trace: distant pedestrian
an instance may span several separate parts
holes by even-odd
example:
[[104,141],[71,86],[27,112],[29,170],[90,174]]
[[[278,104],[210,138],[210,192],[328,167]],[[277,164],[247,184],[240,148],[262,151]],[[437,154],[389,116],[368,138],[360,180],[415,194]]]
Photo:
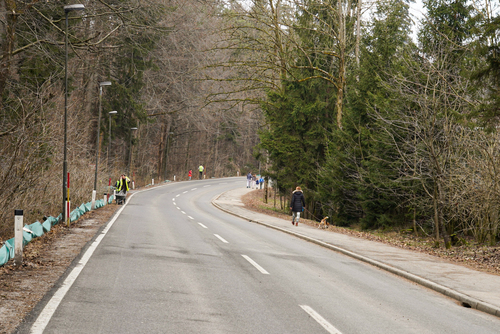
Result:
[[263,177],[261,176],[259,180],[260,189],[264,188],[263,187],[264,181],[265,181]]
[[199,179],[201,180],[203,176],[203,173],[204,169],[203,165],[200,165],[198,169],[199,171]]
[[255,183],[256,181],[255,185],[256,183],[256,188],[259,189],[259,185],[260,179],[257,175],[256,179]]
[[130,179],[124,174],[122,174],[120,178],[116,181],[115,185],[116,193],[116,202],[118,205],[125,204],[127,192],[130,190]]
[[251,186],[252,179],[252,175],[250,171],[247,175],[247,188],[250,188]]
[[188,175],[189,180],[193,179],[192,178],[192,170],[189,170]]
[[120,178],[116,181],[115,186],[117,192],[121,192],[125,194],[130,190],[130,179],[124,174],[122,174]]
[[253,189],[255,188],[256,180],[257,179],[255,174],[253,174],[252,177],[252,184],[251,188]]
[[298,226],[298,223],[300,218],[300,214],[305,208],[305,198],[301,189],[298,185],[294,191],[293,191],[290,203],[290,209],[292,212],[292,225]]

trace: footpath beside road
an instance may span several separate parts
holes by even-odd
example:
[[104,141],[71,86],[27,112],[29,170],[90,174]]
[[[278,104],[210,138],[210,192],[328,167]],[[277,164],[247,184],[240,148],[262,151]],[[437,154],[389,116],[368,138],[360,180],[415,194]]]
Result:
[[327,231],[299,223],[299,226],[293,226],[290,221],[245,209],[240,197],[253,190],[246,188],[239,188],[224,193],[213,200],[212,204],[218,208],[235,216],[279,230],[339,252],[383,269],[443,294],[460,302],[463,306],[473,308],[500,317],[500,276],[490,274],[470,269],[466,267],[454,264],[433,256],[403,249],[378,242],[366,240],[342,234]]

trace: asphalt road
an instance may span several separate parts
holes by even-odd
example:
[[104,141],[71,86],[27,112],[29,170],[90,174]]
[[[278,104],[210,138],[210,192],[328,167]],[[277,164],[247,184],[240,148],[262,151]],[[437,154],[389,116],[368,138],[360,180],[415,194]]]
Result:
[[227,190],[245,186],[244,177],[174,183],[137,193],[129,201],[85,263],[74,267],[80,272],[72,285],[66,284],[67,292],[54,294],[57,304],[52,304],[53,312],[46,312],[30,329],[34,333],[300,333],[499,333],[500,319],[460,306],[455,302],[431,291],[353,259],[278,231],[234,217],[218,210],[210,204],[211,199]]

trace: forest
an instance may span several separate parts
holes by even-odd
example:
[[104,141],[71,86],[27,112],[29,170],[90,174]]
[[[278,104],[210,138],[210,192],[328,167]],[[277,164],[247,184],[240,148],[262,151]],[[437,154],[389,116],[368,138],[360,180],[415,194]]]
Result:
[[411,13],[409,0],[258,0],[240,1],[199,0],[83,0],[84,10],[64,11],[64,6],[78,2],[1,0],[0,7],[0,241],[13,235],[13,210],[22,208],[29,223],[61,212],[65,132],[67,136],[67,168],[71,178],[71,203],[88,202],[96,181],[99,196],[107,191],[109,180],[113,181],[124,172],[139,186],[187,178],[188,172],[204,164],[207,177],[241,176],[250,172],[262,174],[286,202],[295,186],[303,187],[309,215],[316,218],[328,217],[337,226],[359,226],[364,229],[400,228],[434,236],[437,242],[448,248],[466,236],[480,243],[495,245],[500,235],[500,169],[500,136],[498,130],[500,111],[500,4],[490,0],[422,0],[426,14],[418,21]]

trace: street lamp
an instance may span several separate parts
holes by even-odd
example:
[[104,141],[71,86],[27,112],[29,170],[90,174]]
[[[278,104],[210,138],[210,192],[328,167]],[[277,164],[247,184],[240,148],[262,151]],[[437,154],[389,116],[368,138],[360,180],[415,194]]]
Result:
[[128,170],[127,174],[130,176],[131,163],[132,157],[132,130],[136,130],[139,128],[135,127],[131,127],[130,130],[130,135],[129,152],[129,157]]
[[68,84],[68,72],[67,74],[68,66],[68,13],[72,11],[82,10],[85,8],[83,4],[76,4],[64,6],[65,16],[65,98],[64,102],[65,106],[64,117],[64,149],[63,172],[63,214],[62,221],[67,223],[67,227],[71,223],[67,217],[69,213],[69,208],[66,202],[69,202],[69,192],[67,188],[66,178],[67,176],[67,106]]
[[100,148],[99,144],[100,136],[100,126],[102,103],[101,104],[102,98],[102,87],[105,86],[110,86],[112,82],[106,81],[99,83],[99,100],[98,125],[97,132],[96,149],[96,153],[95,172],[94,187],[92,195],[92,200],[91,209],[94,210],[95,208],[96,191],[97,186],[98,166],[98,159]]
[[109,189],[111,185],[111,169],[109,161],[111,146],[111,115],[113,114],[117,114],[117,111],[111,111],[108,113],[109,117],[109,135],[108,142],[107,159],[109,175],[108,194],[108,199],[109,197]]

